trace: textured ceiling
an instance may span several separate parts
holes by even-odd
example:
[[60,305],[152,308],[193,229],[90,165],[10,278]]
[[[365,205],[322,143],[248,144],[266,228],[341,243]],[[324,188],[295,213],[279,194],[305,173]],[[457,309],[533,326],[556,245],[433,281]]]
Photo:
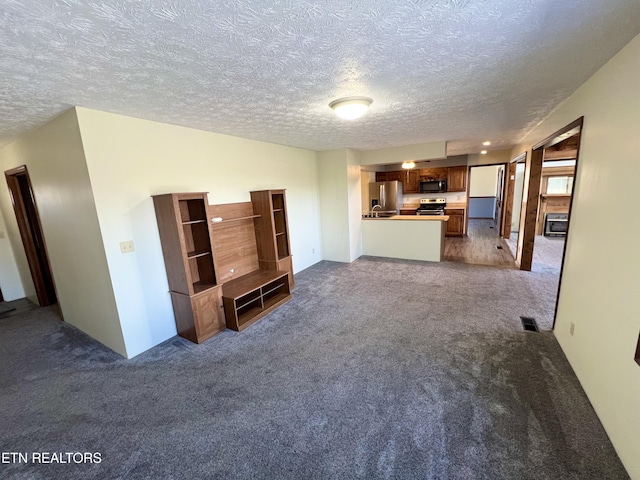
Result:
[[[447,139],[449,154],[478,152],[481,140],[490,139],[496,149],[514,144],[640,31],[640,0],[396,0],[392,1],[212,0],[42,0],[0,0],[0,146],[74,105],[315,150],[339,148],[373,149]],[[352,122],[337,119],[327,105],[331,100],[348,95],[367,95],[375,100],[366,117]]]

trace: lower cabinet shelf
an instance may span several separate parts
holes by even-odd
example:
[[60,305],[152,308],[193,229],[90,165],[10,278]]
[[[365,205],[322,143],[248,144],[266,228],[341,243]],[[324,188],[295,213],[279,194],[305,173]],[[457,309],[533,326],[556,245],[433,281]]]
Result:
[[275,270],[257,270],[228,282],[223,285],[222,292],[227,327],[240,332],[271,311],[291,299],[289,283],[289,272]]

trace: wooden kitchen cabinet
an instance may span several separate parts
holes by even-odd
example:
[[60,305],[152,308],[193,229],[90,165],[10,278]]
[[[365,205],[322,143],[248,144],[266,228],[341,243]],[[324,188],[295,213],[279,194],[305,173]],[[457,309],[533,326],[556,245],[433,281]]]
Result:
[[448,168],[444,167],[435,167],[433,168],[419,169],[419,177],[420,181],[441,180],[446,180],[448,175]]
[[420,193],[420,176],[418,170],[407,170],[403,172],[403,193]]
[[445,208],[445,215],[449,215],[449,219],[446,224],[445,236],[450,237],[462,237],[464,234],[464,220],[465,210],[461,208]]
[[455,167],[449,167],[447,175],[447,192],[462,192],[466,191],[467,167],[465,166],[459,166]]
[[416,208],[409,209],[401,208],[400,211],[400,215],[416,215]]
[[419,193],[420,181],[419,170],[401,170],[403,171],[376,172],[376,182],[391,181],[399,181],[403,187],[403,193]]
[[387,172],[387,181],[396,181],[403,182],[404,177],[403,173],[405,172],[401,171],[390,171],[392,172]]

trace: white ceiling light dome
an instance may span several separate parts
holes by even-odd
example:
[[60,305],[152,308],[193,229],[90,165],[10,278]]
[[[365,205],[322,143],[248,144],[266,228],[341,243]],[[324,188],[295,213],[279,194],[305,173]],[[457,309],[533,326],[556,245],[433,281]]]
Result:
[[328,107],[332,108],[337,116],[343,119],[352,120],[359,118],[364,115],[373,101],[371,98],[362,96],[354,96],[350,97],[346,97],[335,100],[330,103]]

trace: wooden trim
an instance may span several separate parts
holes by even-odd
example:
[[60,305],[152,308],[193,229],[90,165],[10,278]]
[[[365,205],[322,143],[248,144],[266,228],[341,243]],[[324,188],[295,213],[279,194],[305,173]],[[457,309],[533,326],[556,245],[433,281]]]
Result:
[[584,123],[584,117],[581,117],[573,123],[579,122],[579,134],[580,136],[576,148],[576,158],[573,188],[569,206],[567,229],[562,255],[559,279],[558,289],[556,297],[556,303],[553,320],[552,329],[554,329],[556,321],[561,288],[562,284],[564,269],[564,263],[566,256],[567,245],[569,236],[572,212],[575,197],[576,185],[577,185],[579,162],[582,138],[583,127]]
[[503,215],[502,233],[502,237],[509,240],[511,236],[511,226],[513,214],[513,206],[515,191],[515,179],[517,164],[519,162],[510,162],[507,167],[506,171],[508,177],[505,181],[505,187]]
[[575,176],[575,167],[544,167],[542,175],[546,177],[567,176]]
[[518,249],[518,256],[521,270],[530,271],[532,267],[536,225],[539,203],[539,195],[541,179],[542,163],[544,148],[539,148],[532,151],[531,160],[529,164],[529,181],[526,193],[526,205],[524,213],[524,223],[521,218],[521,226],[519,234]]
[[[574,129],[579,127],[581,132],[582,130],[584,117],[582,116],[577,119],[568,125],[550,135],[548,137],[532,147],[532,150],[537,150],[541,148],[547,148],[554,145],[559,142],[558,137],[563,134]],[[579,153],[579,142],[578,144],[577,153]]]
[[[57,304],[57,295],[54,281],[50,266],[48,253],[35,198],[27,167],[24,165],[5,171],[5,175],[25,253],[36,292],[38,302],[42,307]],[[18,177],[25,177],[29,196],[32,201],[28,205],[25,203],[21,185]]]
[[560,150],[558,151],[546,151],[544,157],[544,161],[563,160],[571,160],[575,159],[577,150]]
[[493,196],[470,196],[469,199],[484,198],[497,198],[497,196],[495,195]]

